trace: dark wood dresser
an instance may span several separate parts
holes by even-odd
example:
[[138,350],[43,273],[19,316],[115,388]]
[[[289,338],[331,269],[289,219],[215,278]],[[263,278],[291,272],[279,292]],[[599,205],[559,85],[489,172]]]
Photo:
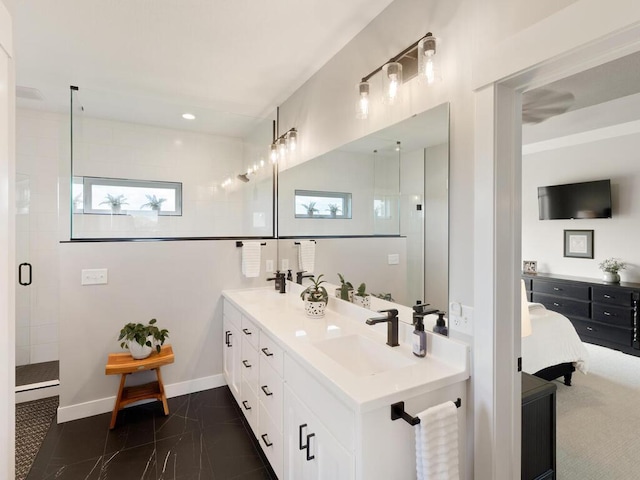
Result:
[[619,350],[640,357],[640,345],[638,341],[638,304],[640,300],[640,284],[622,282],[618,284],[608,283],[595,279],[539,273],[537,274],[524,274],[523,277],[530,301],[543,304],[547,309],[560,313],[569,318],[583,341]]
[[523,372],[522,377],[522,438],[521,461],[521,480],[550,480],[556,478],[556,394],[557,386],[553,383]]

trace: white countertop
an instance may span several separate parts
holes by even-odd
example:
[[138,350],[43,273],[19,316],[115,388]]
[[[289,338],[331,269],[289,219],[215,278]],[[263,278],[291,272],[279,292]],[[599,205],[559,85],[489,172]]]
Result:
[[[427,331],[427,356],[423,358],[413,355],[409,341],[413,327],[400,323],[400,347],[390,347],[386,345],[387,323],[371,326],[364,324],[367,318],[381,316],[375,311],[368,310],[335,298],[330,298],[325,318],[317,319],[307,317],[304,310],[304,304],[299,295],[301,288],[295,284],[289,284],[290,293],[279,294],[272,286],[258,289],[224,290],[222,295],[246,315],[251,318],[294,359],[337,397],[357,412],[364,412],[469,379],[469,348],[466,344]],[[409,365],[378,373],[364,376],[354,374],[314,346],[314,342],[352,334],[358,334],[379,343],[409,361]]]

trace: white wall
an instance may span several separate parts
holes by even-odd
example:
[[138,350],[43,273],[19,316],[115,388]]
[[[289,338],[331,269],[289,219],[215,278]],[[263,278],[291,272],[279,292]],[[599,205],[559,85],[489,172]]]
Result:
[[[538,261],[538,271],[566,275],[581,276],[599,279],[603,276],[597,265],[606,258],[615,257],[629,263],[629,268],[620,272],[623,281],[640,282],[640,252],[637,247],[637,239],[640,234],[640,203],[636,197],[640,189],[640,171],[637,153],[640,149],[640,133],[636,133],[527,155],[523,157],[523,187],[522,191],[523,221],[522,231],[523,235],[522,259]],[[538,220],[537,187],[549,185],[587,181],[611,178],[612,188],[612,206],[613,214],[611,219]],[[594,230],[594,259],[563,258],[564,229]]]

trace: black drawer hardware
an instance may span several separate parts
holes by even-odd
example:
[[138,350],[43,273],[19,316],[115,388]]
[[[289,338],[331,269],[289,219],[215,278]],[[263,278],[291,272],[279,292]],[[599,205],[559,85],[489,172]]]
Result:
[[589,331],[594,331],[594,328],[592,327],[587,326],[586,329]]
[[232,332],[230,331],[226,331],[225,334],[225,342],[227,346],[228,347],[232,347],[231,340]]
[[264,354],[268,357],[273,356],[273,353],[270,353],[268,349],[269,348],[263,348],[261,349]]
[[242,401],[242,404],[246,411],[247,410],[251,410],[252,407],[248,406],[248,405],[247,401]]
[[268,439],[268,438],[267,434],[262,434],[261,437],[263,441],[267,447],[271,447],[273,445]]
[[247,368],[251,368],[252,366],[253,365],[249,364],[247,360],[243,360],[242,362],[245,367]]
[[605,311],[602,313],[606,316],[612,316],[617,317],[618,315],[614,313],[611,313],[607,311]]
[[603,297],[608,299],[612,299],[616,297],[606,294],[604,294]]
[[[413,417],[404,411],[404,402],[402,401],[391,405],[391,420],[403,419],[409,424],[414,426],[420,423],[420,419],[416,417]],[[454,403],[457,408],[461,408],[461,400],[459,397]]]
[[[32,265],[29,263],[21,263],[18,268],[18,270],[19,284],[23,286],[27,286],[31,285],[32,281]],[[29,277],[28,281],[23,281],[22,270],[25,265],[28,269],[28,273]]]
[[553,305],[557,307],[561,306],[563,305],[556,302],[553,302]]
[[561,291],[564,289],[557,287],[553,287],[553,290],[556,291]]
[[[236,241],[236,247],[238,248],[243,247],[243,242],[241,241]],[[261,246],[265,246],[268,244],[265,242],[261,242],[260,244]]]
[[272,396],[274,394],[268,390],[268,386],[266,385],[262,386],[261,387],[262,391],[268,396]]
[[303,445],[302,442],[303,433],[303,429],[307,427],[307,424],[302,424],[300,425],[299,426],[299,449],[302,450],[306,448],[307,448],[308,445]]
[[315,459],[315,455],[310,455],[310,439],[314,437],[315,437],[315,433],[311,433],[306,436],[307,445],[306,452],[306,460],[309,461]]
[[251,331],[246,328],[244,328],[243,331],[245,335],[251,335],[252,333]]

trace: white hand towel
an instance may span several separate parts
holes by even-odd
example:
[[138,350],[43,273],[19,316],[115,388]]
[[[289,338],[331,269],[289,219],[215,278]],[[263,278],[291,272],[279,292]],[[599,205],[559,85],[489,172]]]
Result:
[[253,278],[258,277],[260,273],[261,255],[261,246],[260,242],[243,242],[242,251],[242,274],[248,278]]
[[300,241],[298,253],[298,257],[299,267],[300,271],[303,271],[309,273],[313,273],[315,266],[315,249],[316,243],[313,241]]
[[459,480],[458,453],[458,430],[457,409],[455,404],[450,401],[427,409],[417,414],[421,422],[415,427],[416,445],[416,467],[418,480]]

